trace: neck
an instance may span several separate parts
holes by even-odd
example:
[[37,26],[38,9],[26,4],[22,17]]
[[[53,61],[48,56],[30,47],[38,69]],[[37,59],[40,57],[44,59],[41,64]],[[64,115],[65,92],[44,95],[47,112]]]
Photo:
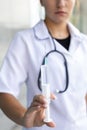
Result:
[[69,32],[68,28],[67,23],[57,23],[57,24],[47,20],[45,20],[46,25],[52,37],[59,39],[61,39],[65,38],[69,36]]

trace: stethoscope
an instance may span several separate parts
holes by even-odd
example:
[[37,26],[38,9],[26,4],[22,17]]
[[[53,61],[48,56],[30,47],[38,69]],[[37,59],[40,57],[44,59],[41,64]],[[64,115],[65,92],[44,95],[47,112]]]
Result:
[[[42,61],[42,64],[40,65],[44,65],[45,63],[45,59],[48,58],[49,55],[56,52],[57,54],[62,56],[64,60],[65,74],[66,78],[66,82],[64,90],[58,90],[57,93],[62,93],[66,92],[66,91],[68,88],[69,80],[68,67],[66,58],[63,53],[59,51],[56,49],[56,45],[54,41],[54,40],[50,34],[52,42],[54,46],[54,49],[48,52],[44,57]],[[41,79],[40,81],[41,77],[41,68],[38,76],[38,86],[41,91],[42,91],[41,86]]]

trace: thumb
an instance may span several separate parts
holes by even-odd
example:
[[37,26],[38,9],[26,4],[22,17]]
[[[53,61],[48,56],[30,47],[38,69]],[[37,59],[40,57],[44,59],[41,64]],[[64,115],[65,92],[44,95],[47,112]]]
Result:
[[53,93],[51,93],[50,98],[54,100],[57,98]]

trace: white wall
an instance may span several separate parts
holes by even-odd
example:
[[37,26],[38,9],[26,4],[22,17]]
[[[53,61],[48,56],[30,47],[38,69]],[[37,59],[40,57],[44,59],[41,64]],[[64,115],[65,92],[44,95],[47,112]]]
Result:
[[16,28],[14,27],[19,28],[25,26],[30,26],[28,25],[32,26],[40,19],[40,15],[41,9],[39,0],[0,0],[0,24],[4,25],[3,24],[5,25],[3,26],[9,27]]

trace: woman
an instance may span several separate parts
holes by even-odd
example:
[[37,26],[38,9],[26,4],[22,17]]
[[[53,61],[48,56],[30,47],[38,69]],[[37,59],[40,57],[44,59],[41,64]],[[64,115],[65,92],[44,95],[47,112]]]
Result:
[[[87,130],[86,102],[85,98],[87,91],[87,82],[86,78],[87,64],[86,60],[87,54],[87,44],[86,46],[87,37],[78,31],[69,21],[71,15],[74,7],[76,3],[76,0],[41,0],[41,5],[45,7],[46,16],[44,21],[41,20],[37,25],[31,29],[20,32],[16,35],[9,49],[1,69],[0,76],[0,106],[4,113],[11,119],[15,122],[25,127],[24,130],[49,130],[52,126],[54,130],[83,130],[81,129]],[[52,121],[48,122],[44,122],[45,114],[45,110],[47,107],[47,100],[42,94],[37,83],[40,69],[43,60],[47,53],[53,50],[53,53],[51,53],[46,57],[48,61],[47,63],[49,69],[48,71],[49,75],[48,80],[50,84],[51,94],[51,99],[55,99],[56,94],[57,99],[51,102],[50,106],[51,110],[51,115]],[[20,87],[25,81],[27,88],[28,110],[22,106],[16,98],[18,96]]]

